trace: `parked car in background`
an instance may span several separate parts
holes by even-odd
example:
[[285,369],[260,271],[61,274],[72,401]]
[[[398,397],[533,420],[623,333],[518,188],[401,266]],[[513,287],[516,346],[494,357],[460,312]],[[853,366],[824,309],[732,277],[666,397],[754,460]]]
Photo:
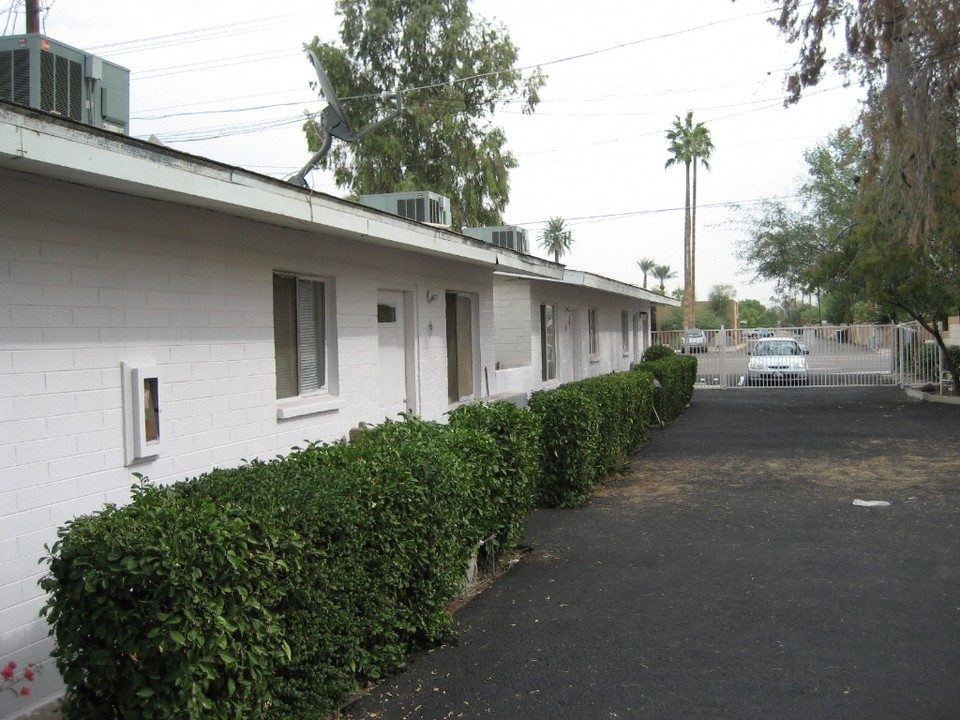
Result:
[[753,339],[773,337],[775,334],[772,329],[764,328],[750,328],[743,330],[744,338]]
[[706,335],[702,329],[690,329],[681,332],[681,352],[700,353],[707,352],[708,347]]
[[748,364],[746,380],[748,384],[776,383],[781,384],[806,384],[808,379],[808,367],[804,351],[796,340],[789,338],[765,338],[757,341],[755,347],[749,352],[750,358]]

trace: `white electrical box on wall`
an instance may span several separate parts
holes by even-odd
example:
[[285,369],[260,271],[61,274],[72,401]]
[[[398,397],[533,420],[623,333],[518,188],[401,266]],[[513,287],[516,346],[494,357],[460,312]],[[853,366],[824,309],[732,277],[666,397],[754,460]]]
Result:
[[163,390],[162,376],[159,368],[155,366],[135,365],[125,362],[121,365],[124,411],[125,449],[126,465],[152,459],[161,453],[163,434],[162,414]]

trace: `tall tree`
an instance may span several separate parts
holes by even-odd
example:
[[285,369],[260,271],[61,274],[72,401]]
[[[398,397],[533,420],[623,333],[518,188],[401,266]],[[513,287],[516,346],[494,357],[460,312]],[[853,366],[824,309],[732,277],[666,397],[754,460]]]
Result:
[[[336,0],[336,11],[341,18],[340,37],[342,48],[320,44],[316,36],[309,44],[324,65],[354,130],[365,128],[383,114],[381,92],[401,92],[404,100],[403,115],[354,143],[336,143],[321,165],[333,171],[337,185],[357,195],[408,190],[431,190],[452,198],[452,223],[455,228],[502,224],[501,215],[509,200],[509,171],[517,165],[503,130],[491,122],[498,104],[520,99],[524,112],[533,112],[544,77],[538,68],[525,77],[516,66],[518,53],[505,28],[473,14],[468,0]],[[311,150],[321,144],[312,121],[305,126]]]
[[638,267],[640,268],[643,274],[643,288],[647,289],[648,276],[656,265],[655,261],[649,258],[645,258],[637,262]]
[[[840,73],[858,79],[867,91],[863,121],[869,162],[862,186],[879,197],[881,218],[912,245],[931,242],[941,229],[941,207],[953,199],[944,196],[943,185],[957,182],[957,171],[960,71],[957,29],[960,25],[960,2],[931,0],[811,0],[775,0],[781,11],[772,19],[789,43],[800,43],[799,62],[786,78],[790,103],[799,101],[804,90],[819,83],[830,60]],[[829,55],[830,40],[838,26],[845,28],[846,48],[834,58]]]
[[[713,152],[714,147],[710,133],[703,123],[697,123],[690,132],[690,142],[693,154],[692,167],[691,217],[690,230],[691,286],[695,297],[696,281],[696,230],[697,226],[696,219],[697,210],[698,166],[702,165],[705,170],[710,170],[709,160]],[[692,112],[687,119],[687,125],[692,119]]]
[[711,312],[726,323],[732,323],[734,319],[732,309],[735,304],[736,290],[732,285],[726,284],[713,285],[709,294],[709,305]]
[[540,246],[550,254],[553,254],[555,262],[559,263],[561,257],[568,252],[572,244],[572,232],[566,227],[565,222],[561,217],[553,217],[549,221],[539,237],[540,242]]
[[685,327],[696,327],[695,264],[696,182],[698,165],[702,164],[705,169],[709,169],[709,160],[714,148],[709,131],[703,123],[693,124],[693,112],[688,112],[684,119],[676,116],[673,125],[666,133],[670,155],[665,165],[665,169],[679,163],[684,166],[685,174],[684,249],[684,287],[683,310]]
[[[858,214],[864,219],[853,230],[834,267],[846,271],[845,260],[858,260],[853,269],[871,293],[880,293],[887,302],[927,326],[949,361],[949,356],[934,322],[942,312],[956,311],[960,295],[960,212],[957,199],[960,186],[960,54],[957,50],[960,4],[954,0],[811,0],[774,0],[781,10],[773,19],[789,43],[800,43],[799,62],[787,79],[790,103],[799,101],[805,89],[819,84],[830,60],[841,74],[858,79],[867,92],[861,120],[867,151],[867,165],[861,181]],[[847,43],[836,57],[830,57],[831,39],[838,27],[843,27]],[[957,387],[957,367],[950,366]]]
[[[666,281],[676,277],[677,273],[671,269],[669,265],[656,265],[653,269],[653,276],[659,280],[659,288],[662,295],[665,291],[665,285]],[[695,327],[695,324],[692,324],[687,327]]]
[[770,200],[760,203],[757,210],[743,213],[742,218],[747,235],[738,243],[737,254],[740,261],[753,269],[758,278],[775,282],[780,295],[838,290],[843,285],[841,296],[846,298],[848,323],[854,298],[842,275],[830,278],[820,271],[821,262],[826,255],[837,250],[854,225],[858,180],[863,170],[863,145],[859,135],[848,128],[842,128],[804,154],[808,172],[798,188],[799,210],[782,202]]

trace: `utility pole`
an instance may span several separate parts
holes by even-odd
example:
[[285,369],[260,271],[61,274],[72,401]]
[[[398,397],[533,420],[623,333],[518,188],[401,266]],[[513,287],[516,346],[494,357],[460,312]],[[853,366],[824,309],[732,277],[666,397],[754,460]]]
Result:
[[40,21],[39,23],[40,11],[39,0],[26,0],[26,30],[27,34],[39,34],[40,30]]

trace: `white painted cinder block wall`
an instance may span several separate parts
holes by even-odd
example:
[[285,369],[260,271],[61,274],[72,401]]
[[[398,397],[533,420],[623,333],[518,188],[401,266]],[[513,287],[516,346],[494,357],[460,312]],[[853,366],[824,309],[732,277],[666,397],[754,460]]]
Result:
[[501,369],[511,369],[529,367],[532,363],[539,365],[539,349],[534,357],[530,342],[532,330],[539,328],[539,317],[536,325],[532,325],[530,284],[529,280],[510,277],[494,277],[494,300],[497,323],[495,328],[496,346],[496,357]]
[[[204,212],[22,176],[0,178],[0,659],[24,663],[45,657],[51,648],[46,623],[37,616],[44,600],[36,583],[44,569],[38,562],[60,526],[73,517],[128,500],[133,470],[165,484],[248,459],[270,458],[308,440],[337,440],[360,422],[379,422],[377,312],[377,289],[409,292],[419,336],[414,359],[419,368],[416,411],[425,418],[441,420],[450,407],[447,397],[444,291],[467,292],[475,296],[475,337],[481,352],[474,379],[478,394],[485,395],[484,369],[494,370],[493,304],[489,269],[366,246]],[[276,269],[330,278],[335,288],[340,408],[336,411],[277,421],[273,343],[272,273]],[[158,366],[162,372],[162,453],[155,460],[125,467],[121,363]],[[33,687],[37,701],[59,688],[53,666]],[[0,717],[26,706],[4,692]]]
[[[632,359],[633,344],[632,325],[628,325],[631,352],[625,355],[622,350],[621,312],[626,310],[630,319],[635,312],[649,311],[649,302],[631,299],[594,289],[546,282],[533,282],[531,308],[534,331],[530,339],[538,372],[540,361],[539,304],[553,304],[557,306],[559,382],[566,382],[629,369]],[[599,353],[593,356],[589,354],[588,313],[589,308],[596,308],[599,316]],[[552,387],[558,383],[546,383],[544,387]]]
[[[517,278],[496,278],[494,288],[496,309],[496,349],[501,368],[497,373],[498,391],[505,394],[557,387],[562,383],[612,372],[628,370],[635,356],[633,325],[633,315],[638,312],[649,312],[649,303],[594,289],[560,283]],[[555,380],[542,382],[540,310],[541,304],[554,304],[557,311],[558,375]],[[596,307],[599,317],[599,352],[591,358],[589,351],[587,311]],[[623,353],[621,311],[627,311],[629,352]],[[513,358],[515,365],[502,362],[504,357]]]

